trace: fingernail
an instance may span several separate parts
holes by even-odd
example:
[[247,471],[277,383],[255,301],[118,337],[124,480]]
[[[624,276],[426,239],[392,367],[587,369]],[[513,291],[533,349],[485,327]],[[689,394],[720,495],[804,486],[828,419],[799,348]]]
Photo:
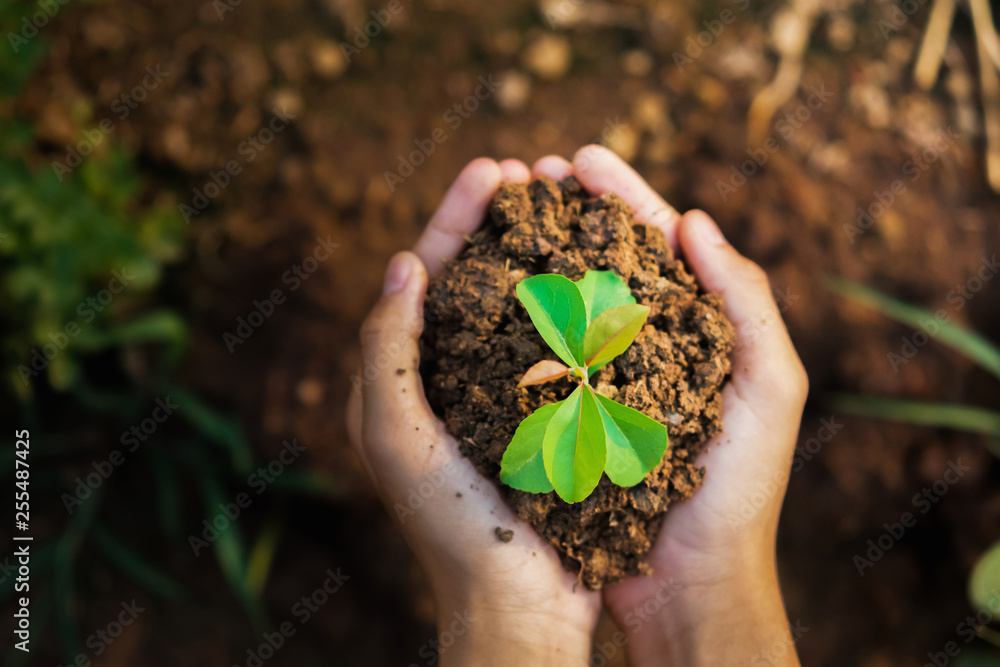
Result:
[[396,292],[402,289],[406,285],[412,274],[412,263],[405,254],[399,253],[392,258],[387,268],[384,284],[383,294],[388,294]]
[[721,231],[715,222],[707,215],[703,213],[697,213],[695,219],[699,233],[703,240],[712,245],[717,246],[725,245],[726,241]]

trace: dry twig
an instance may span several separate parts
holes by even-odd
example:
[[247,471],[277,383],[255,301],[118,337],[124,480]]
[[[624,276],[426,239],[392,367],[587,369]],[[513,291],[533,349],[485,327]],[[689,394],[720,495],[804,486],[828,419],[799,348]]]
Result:
[[977,41],[986,143],[986,167],[987,179],[994,192],[1000,192],[1000,78],[994,65],[996,61],[991,57],[990,44],[996,49],[996,32],[994,27],[988,0],[970,0]]
[[956,7],[956,0],[934,0],[927,28],[924,34],[914,73],[915,81],[921,89],[926,90],[932,88],[937,79],[951,29]]

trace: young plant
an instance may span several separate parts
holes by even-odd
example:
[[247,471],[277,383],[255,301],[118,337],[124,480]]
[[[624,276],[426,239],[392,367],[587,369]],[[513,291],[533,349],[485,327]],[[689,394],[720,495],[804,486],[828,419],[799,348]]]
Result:
[[521,422],[501,461],[500,480],[509,486],[532,493],[556,492],[567,503],[581,502],[591,494],[605,472],[613,483],[625,487],[636,485],[660,463],[668,445],[667,428],[644,414],[597,394],[588,383],[592,374],[629,348],[648,317],[649,307],[637,304],[626,284],[611,271],[589,271],[576,283],[558,274],[540,274],[519,282],[515,291],[540,335],[562,362],[544,359],[527,370],[518,387],[538,384],[568,377],[579,384],[566,400],[542,406]]

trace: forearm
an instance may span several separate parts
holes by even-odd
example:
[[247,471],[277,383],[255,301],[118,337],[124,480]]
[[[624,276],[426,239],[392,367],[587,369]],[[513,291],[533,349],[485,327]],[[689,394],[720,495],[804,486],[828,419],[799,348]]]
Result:
[[630,664],[636,667],[657,667],[671,665],[690,667],[745,664],[754,667],[795,667],[799,665],[794,646],[795,638],[787,620],[774,565],[765,565],[747,570],[744,574],[726,582],[689,586],[678,592],[646,623],[627,632]]

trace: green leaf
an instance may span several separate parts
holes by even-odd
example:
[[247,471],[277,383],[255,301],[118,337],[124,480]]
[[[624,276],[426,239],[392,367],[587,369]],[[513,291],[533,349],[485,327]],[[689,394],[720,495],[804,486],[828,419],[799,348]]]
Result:
[[668,445],[668,436],[666,427],[638,411],[600,395],[596,395],[607,437],[606,442],[607,449],[605,471],[612,482],[622,487],[635,486],[661,462]]
[[1000,436],[1000,413],[992,410],[970,406],[858,395],[845,393],[832,393],[828,404],[834,409],[856,415],[942,428],[948,428],[996,436]]
[[[211,546],[225,578],[235,594],[241,602],[248,616],[257,629],[269,626],[264,608],[259,599],[246,585],[247,565],[248,559],[238,523],[232,520],[226,527],[218,531],[218,536]],[[204,499],[204,508],[209,521],[219,512],[219,508],[227,502],[224,496],[223,485],[216,470],[202,450],[195,450],[195,466],[200,478]]]
[[194,394],[188,392],[170,383],[165,383],[163,389],[168,398],[174,397],[180,405],[178,413],[207,439],[231,452],[233,466],[241,473],[248,473],[252,467],[253,452],[238,420],[229,418],[220,414]]
[[[981,649],[969,648],[964,650],[955,660],[955,667],[998,667],[1000,664],[1000,658],[997,654],[997,649],[992,646],[987,649]],[[988,632],[996,632],[983,625],[979,630],[980,637],[992,643],[997,644],[995,640],[988,639],[983,635]]]
[[580,502],[591,494],[599,482],[604,469],[606,456],[605,434],[597,402],[591,388],[582,384],[565,400],[552,417],[543,439],[543,459],[545,471],[557,494],[567,503]]
[[132,551],[121,541],[100,525],[95,525],[92,532],[92,538],[94,542],[122,572],[139,584],[155,594],[168,601],[177,601],[183,594],[183,590],[177,582],[169,576],[147,562],[140,556]]
[[997,600],[995,599],[1000,588],[1000,541],[991,546],[980,559],[974,568],[969,581],[969,597],[972,605],[977,608],[993,608]]
[[1000,349],[986,338],[971,330],[942,318],[938,318],[934,313],[900,301],[862,285],[838,276],[828,276],[825,282],[830,290],[854,301],[874,309],[891,318],[917,329],[930,330],[932,325],[936,327],[936,332],[930,335],[943,344],[954,349],[976,363],[996,377],[1000,379]]
[[250,553],[247,563],[244,586],[253,596],[258,597],[262,594],[267,583],[283,527],[277,510],[272,509],[267,518]]
[[584,355],[585,363],[588,368],[599,368],[607,363],[626,350],[638,334],[647,318],[650,308],[642,305],[627,305],[609,309],[597,317],[587,328],[584,339]]
[[158,311],[137,318],[131,321],[120,324],[106,331],[83,330],[76,342],[84,349],[101,349],[115,345],[152,342],[161,342],[167,345],[170,364],[176,361],[182,356],[187,340],[187,328],[183,320],[176,314],[168,311]]
[[539,408],[521,422],[505,452],[501,462],[500,480],[507,485],[520,490],[532,493],[546,493],[552,491],[553,487],[546,474],[542,454],[543,442],[546,430],[553,416],[565,401],[545,405]]
[[582,279],[576,282],[585,303],[587,314],[587,324],[591,323],[596,317],[608,309],[625,305],[631,305],[637,302],[625,282],[612,271],[592,271],[588,270]]
[[586,308],[581,294],[576,284],[562,276],[554,274],[541,274],[520,281],[516,288],[516,295],[525,307],[536,329],[553,351],[569,366],[583,366],[583,340],[587,325]]

